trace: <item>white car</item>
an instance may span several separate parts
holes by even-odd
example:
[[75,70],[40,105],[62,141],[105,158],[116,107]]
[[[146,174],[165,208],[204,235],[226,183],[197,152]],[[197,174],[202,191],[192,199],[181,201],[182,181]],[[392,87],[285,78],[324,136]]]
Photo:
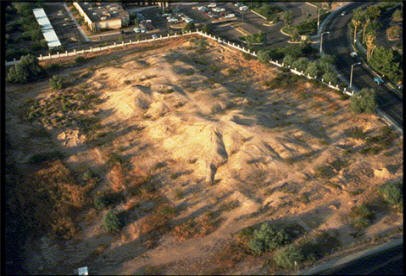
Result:
[[211,8],[212,8],[216,7],[216,3],[211,3],[206,7]]
[[170,17],[171,15],[172,14],[165,13],[161,15],[163,16],[161,17]]
[[224,18],[231,18],[235,17],[235,14],[231,13],[226,15],[225,14]]
[[357,53],[354,51],[350,53],[350,56],[354,58],[357,57]]
[[184,21],[187,23],[192,23],[193,21],[193,19],[189,18],[184,18]]
[[247,11],[248,9],[248,7],[246,6],[243,6],[239,7],[239,10],[242,11]]
[[208,8],[204,6],[201,6],[197,8],[199,11],[204,12],[208,11]]
[[167,22],[172,23],[178,23],[178,19],[174,18],[171,18],[167,20],[169,21]]
[[159,37],[155,34],[153,34],[152,37],[152,39],[155,39]]
[[226,10],[223,8],[215,7],[217,8],[212,8],[212,11],[217,12],[223,12]]
[[341,12],[341,16],[345,16],[347,14],[345,13],[347,12],[343,11]]
[[136,27],[132,30],[136,33],[140,33],[141,31],[141,29],[137,27]]

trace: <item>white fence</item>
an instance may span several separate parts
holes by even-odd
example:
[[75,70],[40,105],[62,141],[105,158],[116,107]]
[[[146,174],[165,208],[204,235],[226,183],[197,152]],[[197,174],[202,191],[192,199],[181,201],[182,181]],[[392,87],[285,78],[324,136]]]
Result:
[[[162,36],[155,38],[125,42],[119,43],[114,42],[114,44],[106,46],[98,47],[90,47],[89,49],[79,50],[80,51],[74,50],[70,52],[66,51],[63,53],[57,53],[53,55],[49,54],[48,56],[38,56],[38,61],[55,59],[72,56],[82,55],[86,53],[90,53],[102,51],[115,48],[124,47],[129,45],[133,45],[157,41],[178,37],[198,34],[198,35],[214,40],[223,45],[229,46],[247,54],[257,57],[257,54],[249,49],[239,45],[233,42],[228,41],[218,36],[212,35],[198,30],[181,33],[176,33],[172,35]],[[334,90],[339,91],[350,96],[354,95],[354,90],[348,92],[346,88],[340,89],[338,85],[333,86],[331,83],[327,83],[321,78],[321,83]],[[287,67],[290,71],[290,72],[299,76],[303,76],[310,80],[317,80],[317,78],[306,75],[303,71],[299,71],[294,68]],[[379,110],[378,109],[378,114],[382,116],[385,120],[395,126],[396,129],[402,131],[397,124],[392,121]],[[282,62],[282,64],[277,61],[270,60],[269,63],[281,68],[285,66]],[[15,59],[12,61],[6,62],[6,66],[14,65],[20,61]]]

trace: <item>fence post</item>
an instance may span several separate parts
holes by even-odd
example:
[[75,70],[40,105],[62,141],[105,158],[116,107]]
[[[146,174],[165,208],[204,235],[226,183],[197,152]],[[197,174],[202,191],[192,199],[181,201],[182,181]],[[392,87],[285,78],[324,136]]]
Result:
[[16,61],[16,58],[13,58],[13,62],[15,65]]
[[68,53],[66,49],[65,54],[65,56],[68,56]]
[[76,55],[76,49],[74,49],[74,55]]
[[50,51],[48,56],[50,57],[48,58],[51,58],[51,54]]
[[40,56],[39,60],[42,60],[43,58],[41,53]]
[[58,51],[57,53],[58,59],[60,57],[60,53]]
[[121,44],[122,44],[123,47],[124,45],[124,41],[123,40]]

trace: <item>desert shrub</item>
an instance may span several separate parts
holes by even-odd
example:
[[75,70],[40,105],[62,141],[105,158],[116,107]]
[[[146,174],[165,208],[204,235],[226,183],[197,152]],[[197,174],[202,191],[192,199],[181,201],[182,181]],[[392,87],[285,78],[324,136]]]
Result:
[[282,229],[278,231],[272,225],[268,223],[263,223],[258,230],[254,230],[253,235],[251,239],[248,243],[248,247],[257,255],[261,254],[265,252],[271,251],[279,247],[288,243],[289,241],[289,237],[287,233]]
[[359,230],[360,230],[367,227],[372,223],[374,216],[374,215],[367,205],[363,204],[361,205],[352,207],[350,212],[349,214],[350,224],[355,228]]
[[13,66],[8,70],[6,80],[12,83],[26,83],[34,80],[43,74],[43,69],[39,66],[37,58],[30,54],[22,56],[19,62],[14,66]]
[[181,224],[177,225],[173,230],[173,233],[177,239],[181,241],[193,238],[203,237],[214,231],[218,222],[215,217],[214,213],[210,212],[206,212],[206,213],[197,218],[193,218],[189,219]]
[[289,245],[286,247],[282,248],[275,252],[273,259],[277,266],[287,269],[291,269],[295,267],[295,263],[298,263],[305,259],[300,249],[293,245]]
[[307,58],[303,57],[300,58],[296,60],[292,63],[292,67],[299,71],[299,72],[301,71],[305,71],[308,65],[308,61],[309,62]]
[[192,22],[188,23],[187,23],[183,29],[184,32],[194,31],[195,29],[195,24]]
[[396,181],[398,182],[389,182],[383,185],[379,188],[379,193],[382,198],[386,202],[391,206],[396,207],[401,207],[403,200],[402,182],[400,181]]
[[353,127],[346,130],[345,133],[348,137],[359,139],[363,139],[367,136],[366,135],[363,131],[361,127]]
[[257,57],[260,62],[265,63],[265,64],[269,62],[270,58],[268,51],[264,50],[259,50],[257,54]]
[[64,157],[63,153],[62,153],[58,151],[53,151],[49,152],[43,153],[34,154],[34,155],[30,157],[29,162],[32,163],[36,163],[53,160],[60,159]]
[[65,83],[64,78],[58,75],[53,75],[49,80],[49,84],[52,89],[59,90],[63,88]]
[[307,261],[308,260],[314,261],[324,257],[330,254],[332,250],[336,249],[340,246],[340,242],[337,236],[336,231],[330,234],[326,231],[323,231],[315,236],[314,238],[310,239],[305,239],[301,242],[300,246],[300,250]]
[[118,232],[122,227],[122,223],[119,218],[116,212],[110,210],[105,216],[103,220],[103,228],[108,232]]
[[337,75],[333,70],[329,70],[325,72],[322,76],[322,77],[324,81],[324,82],[331,83],[333,85],[337,84],[338,78],[337,79]]
[[120,193],[104,192],[102,193],[97,195],[94,199],[93,204],[94,202],[94,207],[99,210],[109,207],[110,207],[121,202],[124,198],[122,194]]
[[360,92],[356,94],[351,97],[350,107],[353,112],[358,113],[374,113],[377,105],[376,102],[376,97],[375,92],[373,89],[369,89],[363,88]]
[[324,178],[330,178],[334,176],[335,174],[334,170],[333,169],[330,165],[323,165],[316,168],[316,176]]
[[75,58],[75,63],[80,64],[86,61],[86,58],[82,56],[79,56]]

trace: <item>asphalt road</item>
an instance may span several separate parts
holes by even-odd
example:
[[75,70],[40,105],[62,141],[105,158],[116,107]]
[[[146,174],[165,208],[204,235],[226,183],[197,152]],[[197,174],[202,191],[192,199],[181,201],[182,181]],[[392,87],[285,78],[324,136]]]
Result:
[[366,256],[367,257],[360,258],[346,264],[336,267],[333,269],[326,270],[318,273],[325,275],[403,275],[403,244],[397,246],[378,253]]
[[[338,71],[345,79],[349,80],[350,77],[351,65],[359,60],[355,60],[349,55],[352,51],[348,24],[352,17],[351,10],[363,5],[369,5],[364,3],[356,3],[348,5],[345,9],[348,15],[342,16],[339,14],[333,18],[325,27],[324,31],[330,31],[330,34],[323,36],[323,47],[324,53],[336,56],[336,67]],[[353,73],[353,84],[357,89],[368,88],[373,88],[377,93],[377,102],[379,107],[387,116],[392,118],[397,123],[399,127],[403,128],[403,115],[402,98],[388,89],[384,86],[379,86],[373,81],[373,77],[369,71],[362,66],[355,66]]]

